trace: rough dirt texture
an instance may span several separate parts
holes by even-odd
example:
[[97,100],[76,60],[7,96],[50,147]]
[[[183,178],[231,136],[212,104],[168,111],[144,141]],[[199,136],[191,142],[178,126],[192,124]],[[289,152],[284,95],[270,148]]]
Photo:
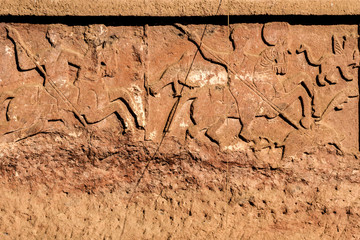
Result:
[[130,1],[122,0],[99,0],[95,1],[75,0],[55,0],[0,0],[0,15],[5,15],[22,16],[26,15],[31,16],[197,16],[230,15],[360,15],[360,7],[357,0],[313,0],[310,5],[308,0],[240,0],[223,0],[218,13],[217,10],[220,1],[216,0],[187,0],[183,1],[171,0],[134,0]]
[[268,23],[233,23],[229,26],[208,24],[116,25],[85,25],[0,23],[0,182],[0,239],[304,239],[360,239],[359,93],[358,70],[360,59],[358,44],[358,28],[357,24],[337,25],[306,25],[272,22]]

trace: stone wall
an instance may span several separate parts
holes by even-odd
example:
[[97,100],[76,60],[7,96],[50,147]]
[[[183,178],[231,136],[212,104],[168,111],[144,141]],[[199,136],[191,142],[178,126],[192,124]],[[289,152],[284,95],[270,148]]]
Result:
[[356,19],[359,9],[352,1],[315,1],[311,4],[301,1],[203,1],[193,2],[149,1],[120,2],[98,1],[94,3],[39,1],[2,1],[0,29],[0,197],[0,239],[83,239],[360,239],[359,140],[359,27]]
[[345,1],[339,0],[313,0],[310,5],[308,0],[279,0],[275,1],[265,0],[209,0],[205,1],[201,0],[186,0],[182,1],[166,0],[138,0],[126,1],[122,0],[118,1],[106,0],[89,1],[79,0],[75,1],[67,0],[1,0],[2,7],[0,10],[0,15],[27,16],[153,16],[159,16],[163,17],[170,16],[175,16],[179,17],[188,16],[224,16],[229,14],[234,16],[251,15],[307,15],[359,15],[360,11],[360,7],[357,0],[349,0]]

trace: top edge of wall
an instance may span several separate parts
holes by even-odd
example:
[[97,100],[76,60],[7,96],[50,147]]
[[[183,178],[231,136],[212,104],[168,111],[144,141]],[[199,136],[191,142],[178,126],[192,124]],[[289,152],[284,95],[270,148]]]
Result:
[[0,0],[0,16],[143,16],[166,17],[203,16],[245,15],[243,16],[260,15],[310,15],[314,16],[319,15],[360,15],[360,0],[255,0],[130,0],[37,0]]

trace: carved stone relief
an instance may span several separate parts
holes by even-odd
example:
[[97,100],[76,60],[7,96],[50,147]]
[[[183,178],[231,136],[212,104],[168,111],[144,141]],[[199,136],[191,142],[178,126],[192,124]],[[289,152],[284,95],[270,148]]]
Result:
[[98,130],[105,128],[120,132],[135,142],[147,140],[161,145],[168,138],[186,147],[207,144],[225,152],[251,151],[257,156],[264,154],[275,154],[278,158],[291,157],[299,153],[309,153],[319,145],[329,145],[336,148],[339,154],[357,153],[359,149],[358,76],[359,57],[357,26],[310,26],[292,25],[282,22],[272,22],[264,24],[190,25],[177,24],[165,26],[112,26],[98,25],[82,26],[48,25],[2,24],[0,54],[3,65],[0,70],[1,102],[0,142],[20,141],[49,131],[67,134]]

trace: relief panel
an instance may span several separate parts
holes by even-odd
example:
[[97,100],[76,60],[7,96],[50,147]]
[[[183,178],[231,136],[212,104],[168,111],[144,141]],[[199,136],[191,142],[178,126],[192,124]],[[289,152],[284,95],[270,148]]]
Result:
[[313,25],[293,25],[283,22],[262,23],[236,23],[229,25],[175,24],[171,25],[119,26],[92,25],[88,26],[1,24],[1,35],[0,102],[0,142],[20,141],[47,132],[62,134],[80,134],[91,131],[113,131],[135,142],[150,142],[160,145],[174,141],[185,147],[207,145],[219,151],[226,152],[252,151],[258,158],[266,154],[277,158],[292,157],[302,153],[311,154],[319,146],[332,147],[339,154],[356,154],[359,149],[359,117],[358,68],[359,64],[358,25],[319,26]]

